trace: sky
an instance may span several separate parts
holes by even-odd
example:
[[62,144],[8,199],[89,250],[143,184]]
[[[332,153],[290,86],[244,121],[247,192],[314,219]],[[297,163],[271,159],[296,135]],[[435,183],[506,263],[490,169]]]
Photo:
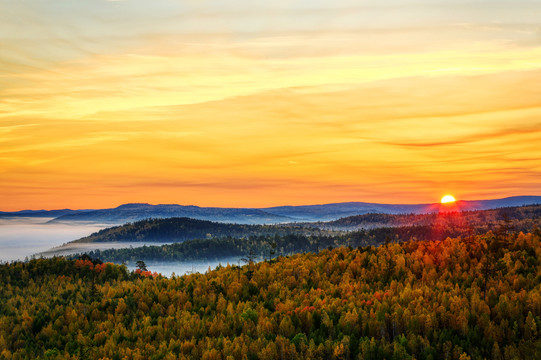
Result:
[[127,202],[170,203],[228,207],[257,207],[355,201],[394,203],[432,203],[449,193],[460,199],[485,199],[519,195],[541,195],[541,1],[506,0],[476,1],[438,0],[392,0],[383,2],[343,0],[278,1],[82,0],[19,0],[0,2],[0,210],[113,207]]

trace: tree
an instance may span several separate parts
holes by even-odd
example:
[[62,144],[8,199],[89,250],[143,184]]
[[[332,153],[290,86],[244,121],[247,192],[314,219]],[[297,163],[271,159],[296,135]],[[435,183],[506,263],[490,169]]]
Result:
[[248,280],[251,280],[252,276],[254,272],[253,270],[253,266],[254,262],[257,257],[253,248],[251,248],[248,253],[246,257],[241,259],[244,262],[248,264],[248,269],[246,273]]
[[142,271],[148,271],[145,263],[143,260],[138,260],[136,263],[136,267]]
[[101,296],[101,294],[97,288],[96,283],[96,274],[97,273],[93,272],[92,277],[90,284],[90,301],[99,301]]
[[277,243],[276,241],[271,241],[269,245],[270,245],[269,256],[269,261],[272,261],[273,257],[276,253]]

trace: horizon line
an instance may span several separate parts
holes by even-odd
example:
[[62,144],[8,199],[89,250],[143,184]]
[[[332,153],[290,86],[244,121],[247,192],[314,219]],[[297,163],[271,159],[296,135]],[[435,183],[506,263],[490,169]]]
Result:
[[[204,206],[192,204],[164,203],[158,203],[156,204],[144,202],[127,202],[113,207],[93,208],[64,208],[42,209],[25,209],[8,211],[10,210],[0,210],[0,213],[16,213],[30,211],[38,212],[41,211],[59,211],[63,210],[84,211],[89,211],[111,209],[115,209],[122,206],[134,204],[156,206],[177,206],[205,208],[232,209],[249,209],[262,210],[283,207],[298,207],[319,206],[360,203],[364,204],[379,205],[402,206],[419,206],[424,205],[428,206],[442,203],[438,202],[424,203],[384,203],[360,201],[345,201],[343,202],[336,202],[294,205],[282,205],[259,207],[235,207],[213,206]],[[488,201],[492,201],[503,200],[512,198],[527,197],[537,197],[541,198],[541,195],[514,195],[499,198],[477,199],[472,200],[462,199],[457,199],[455,203],[465,202]]]

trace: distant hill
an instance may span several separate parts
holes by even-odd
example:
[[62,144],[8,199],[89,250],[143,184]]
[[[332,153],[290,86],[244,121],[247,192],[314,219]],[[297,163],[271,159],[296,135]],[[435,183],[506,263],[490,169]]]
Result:
[[248,224],[268,224],[289,222],[293,220],[285,216],[273,214],[257,209],[231,208],[206,207],[175,205],[176,204],[153,205],[141,203],[135,203],[131,204],[127,204],[111,209],[104,209],[78,213],[67,214],[54,219],[53,222],[64,221],[87,221],[117,224],[136,221],[151,218],[161,218],[186,217],[195,219],[229,223]]
[[[528,205],[526,206],[504,207],[494,209],[441,212],[424,214],[390,214],[372,213],[347,217],[332,221],[326,222],[304,223],[304,226],[312,226],[323,230],[344,231],[348,231],[386,227],[421,226],[444,227],[462,230],[455,235],[466,234],[468,229],[477,229],[480,234],[494,229],[507,221],[511,225],[515,226],[518,231],[530,231],[534,225],[538,224],[541,219],[541,205]],[[455,209],[459,206],[452,206]]]
[[61,217],[59,216],[74,214],[80,214],[91,210],[81,210],[61,209],[58,210],[25,210],[13,212],[0,212],[0,218],[19,217],[52,218]]
[[283,206],[267,208],[263,208],[264,211],[274,214],[288,217],[298,221],[324,221],[333,220],[349,216],[371,213],[396,214],[405,213],[426,213],[432,211],[434,204],[384,204],[360,202],[348,202],[344,203],[339,203],[316,205],[294,206]]
[[529,205],[534,205],[541,204],[541,196],[514,196],[500,199],[485,200],[463,201],[457,201],[457,205],[461,208],[468,210],[482,210],[499,208],[506,207],[511,207]]
[[449,206],[453,207],[451,210],[482,210],[506,207],[541,204],[541,196],[516,196],[499,199],[489,200],[458,201],[453,205],[443,205],[439,203],[427,204],[386,204],[359,202],[351,202],[317,205],[295,206],[285,206],[265,208],[260,209],[273,214],[290,217],[298,221],[328,221],[350,216],[372,213],[383,214],[412,214],[435,213],[443,210],[449,210]]
[[315,205],[293,206],[284,206],[264,208],[235,208],[201,207],[190,205],[165,204],[155,205],[143,203],[134,203],[126,204],[110,209],[82,210],[27,210],[16,212],[0,212],[0,217],[24,216],[29,217],[55,217],[54,222],[84,221],[111,224],[121,224],[151,218],[187,217],[196,219],[227,223],[248,224],[269,224],[297,222],[331,221],[346,217],[371,213],[388,214],[413,214],[434,213],[453,210],[482,210],[514,206],[541,204],[541,196],[516,196],[500,199],[488,200],[460,201],[451,205],[443,205],[438,203],[428,204],[386,204],[359,202],[351,202]]

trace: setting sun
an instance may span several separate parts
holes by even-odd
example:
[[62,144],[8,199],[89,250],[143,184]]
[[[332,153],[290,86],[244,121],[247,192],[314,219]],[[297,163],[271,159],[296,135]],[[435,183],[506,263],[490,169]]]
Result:
[[442,203],[452,203],[456,201],[454,197],[451,195],[446,195],[442,197],[441,202]]

